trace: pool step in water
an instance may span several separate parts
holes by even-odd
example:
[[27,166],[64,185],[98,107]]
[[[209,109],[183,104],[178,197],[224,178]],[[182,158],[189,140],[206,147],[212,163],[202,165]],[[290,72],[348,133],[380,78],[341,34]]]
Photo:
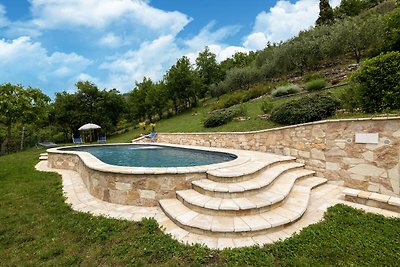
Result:
[[179,226],[187,231],[198,234],[211,236],[234,237],[253,236],[273,232],[281,229],[297,221],[303,215],[307,208],[311,189],[327,181],[323,178],[311,177],[303,181],[304,183],[294,185],[286,201],[282,203],[279,207],[254,215],[240,215],[236,216],[216,215],[205,214],[185,206],[182,202],[177,199],[168,199],[160,200],[160,207],[164,210],[165,214]]
[[188,190],[177,191],[177,198],[188,207],[205,214],[216,215],[214,214],[221,215],[232,216],[258,214],[272,209],[280,205],[288,196],[291,191],[296,180],[304,179],[312,175],[316,172],[303,169],[301,170],[293,170],[283,174],[269,186],[243,192],[239,194],[236,193],[231,196],[225,193],[223,197],[217,196],[209,196],[192,189]]
[[[278,165],[273,166],[269,168],[265,169],[261,172],[255,177],[249,180],[233,183],[217,182],[207,179],[196,180],[192,182],[194,190],[206,195],[216,197],[230,198],[235,197],[241,197],[251,195],[255,193],[259,190],[267,187],[271,185],[277,177],[286,173],[289,172],[293,173],[294,170],[304,171],[304,164],[293,162],[285,162]],[[310,174],[313,174],[312,170]]]

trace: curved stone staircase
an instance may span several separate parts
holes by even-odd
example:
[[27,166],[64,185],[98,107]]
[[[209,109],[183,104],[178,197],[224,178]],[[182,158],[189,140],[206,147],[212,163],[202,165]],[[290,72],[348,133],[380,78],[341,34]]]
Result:
[[160,206],[165,213],[176,225],[191,233],[213,237],[250,237],[278,231],[300,219],[305,212],[308,206],[311,190],[327,181],[325,178],[314,177],[314,171],[304,169],[304,165],[294,162],[296,158],[263,153],[258,153],[247,162],[228,168],[211,170],[207,172],[207,179],[192,181],[192,189],[177,191],[175,199],[168,199],[160,200]]

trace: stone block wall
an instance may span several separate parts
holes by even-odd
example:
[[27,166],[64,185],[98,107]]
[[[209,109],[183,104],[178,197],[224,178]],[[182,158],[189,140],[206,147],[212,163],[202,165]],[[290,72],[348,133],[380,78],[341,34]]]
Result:
[[[156,142],[229,148],[260,151],[293,156],[297,157],[297,161],[305,164],[308,169],[316,170],[318,176],[333,180],[343,180],[345,186],[375,192],[391,195],[399,195],[400,191],[399,165],[400,155],[400,117],[379,118],[332,120],[309,123],[298,125],[252,132],[220,133],[159,133]],[[355,143],[355,133],[379,133],[379,144],[365,144]],[[147,140],[138,138],[135,142],[147,142]]]
[[175,198],[176,191],[190,189],[192,180],[201,179],[206,178],[205,173],[183,173],[175,174],[171,173],[151,174],[132,174],[118,173],[114,171],[100,171],[88,168],[78,155],[66,154],[49,153],[48,166],[52,168],[73,170],[79,173],[88,191],[94,196],[100,199],[108,202],[128,205],[149,206],[158,206],[158,200],[166,198]]

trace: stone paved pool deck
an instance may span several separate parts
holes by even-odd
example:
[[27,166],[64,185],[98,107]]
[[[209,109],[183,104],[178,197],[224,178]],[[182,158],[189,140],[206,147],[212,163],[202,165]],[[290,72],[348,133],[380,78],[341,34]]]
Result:
[[342,186],[340,182],[329,182],[312,189],[307,208],[302,217],[288,226],[279,228],[275,231],[247,237],[238,237],[206,236],[186,231],[174,223],[163,211],[160,207],[150,207],[127,205],[116,204],[103,201],[91,195],[88,191],[80,176],[76,171],[70,170],[49,168],[47,165],[47,160],[42,160],[36,166],[36,170],[60,173],[62,177],[63,192],[66,197],[66,203],[70,204],[73,210],[81,212],[87,212],[97,216],[104,216],[117,219],[122,219],[132,221],[139,221],[143,218],[154,218],[165,232],[181,242],[191,244],[198,243],[206,245],[211,248],[223,249],[229,247],[240,247],[256,245],[261,245],[274,242],[278,240],[287,238],[305,227],[323,220],[323,215],[327,208],[339,203],[345,204],[365,211],[392,217],[400,217],[400,213],[390,211],[351,202],[345,200],[343,192],[346,188]]

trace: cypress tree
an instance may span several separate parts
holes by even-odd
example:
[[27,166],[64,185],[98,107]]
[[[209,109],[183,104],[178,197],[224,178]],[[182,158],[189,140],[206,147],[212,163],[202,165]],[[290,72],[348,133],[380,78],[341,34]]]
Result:
[[317,18],[316,25],[318,26],[322,25],[331,24],[334,22],[334,13],[332,8],[329,3],[329,0],[320,0],[319,7],[320,10],[318,20]]

